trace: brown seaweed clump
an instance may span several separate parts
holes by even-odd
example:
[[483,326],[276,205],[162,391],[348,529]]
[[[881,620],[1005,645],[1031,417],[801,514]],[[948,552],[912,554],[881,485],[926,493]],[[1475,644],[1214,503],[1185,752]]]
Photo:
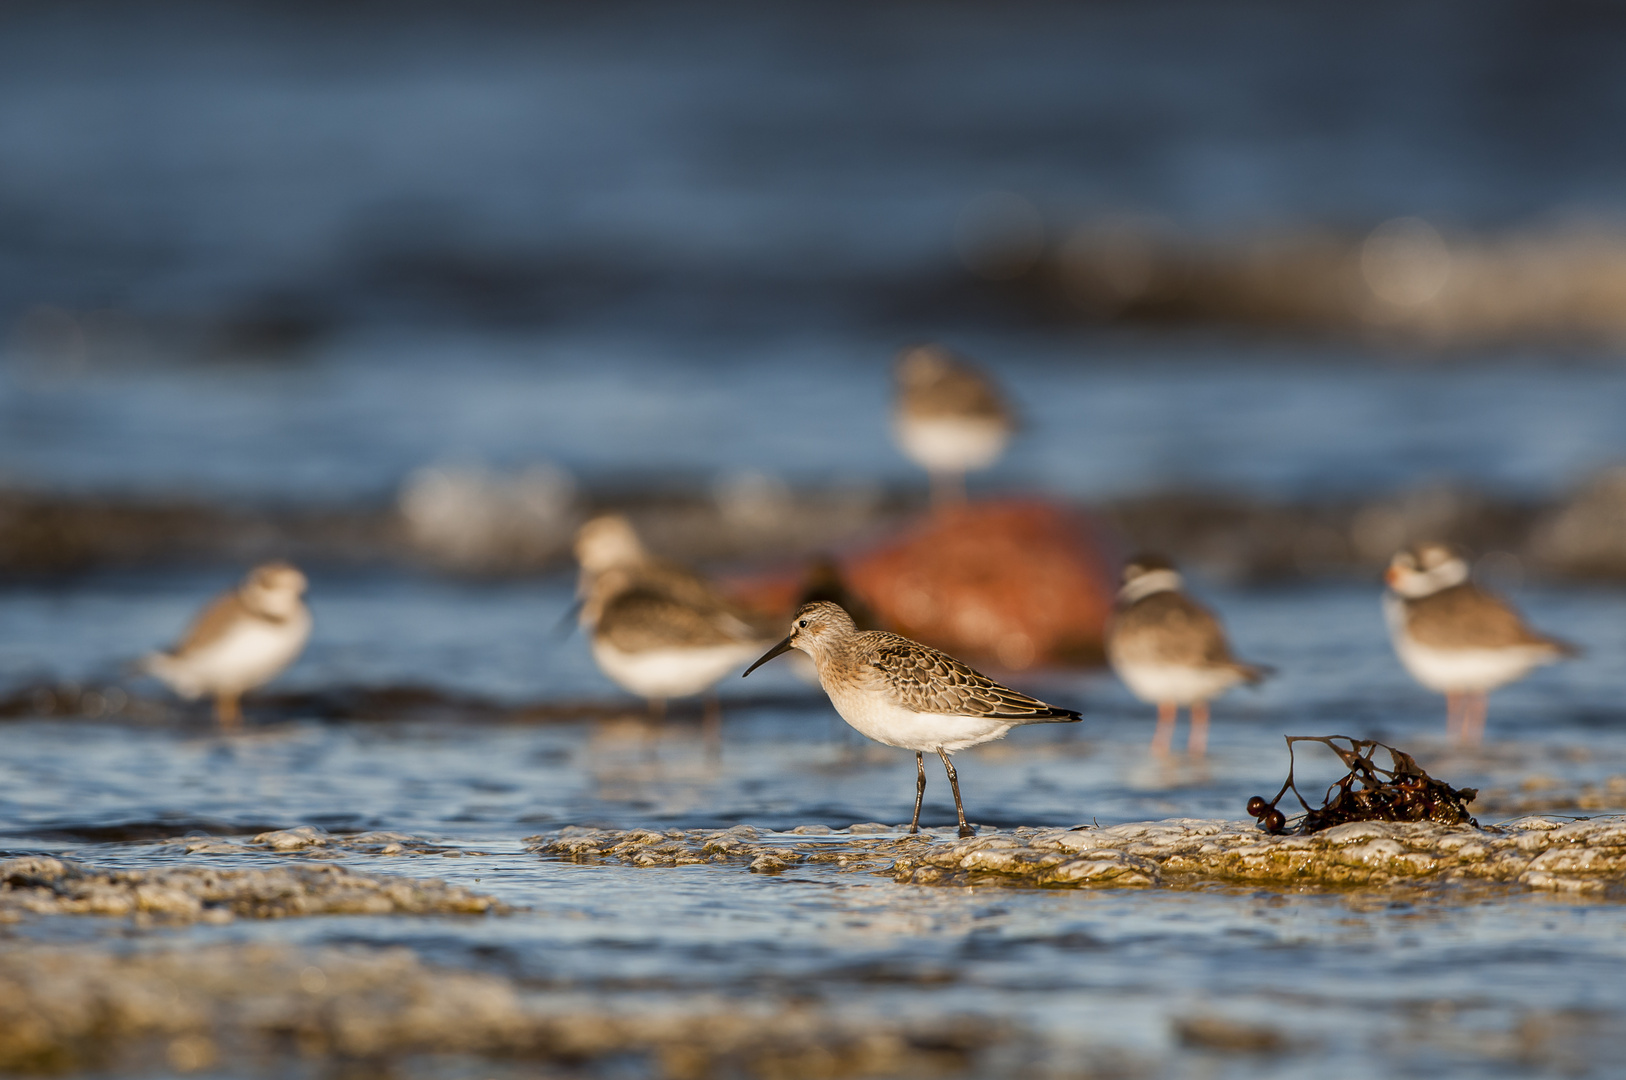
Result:
[[[1466,808],[1479,794],[1475,788],[1458,789],[1432,778],[1409,754],[1374,740],[1359,740],[1344,736],[1306,737],[1287,736],[1290,759],[1289,774],[1278,794],[1268,802],[1260,795],[1248,800],[1247,811],[1271,835],[1287,833],[1287,816],[1276,805],[1290,789],[1306,811],[1295,829],[1304,836],[1346,823],[1367,821],[1422,822],[1479,827]],[[1329,787],[1321,807],[1312,807],[1294,785],[1294,743],[1302,741],[1323,743],[1339,756],[1349,772]],[[1374,763],[1373,756],[1379,748],[1388,751],[1393,765],[1387,769]]]

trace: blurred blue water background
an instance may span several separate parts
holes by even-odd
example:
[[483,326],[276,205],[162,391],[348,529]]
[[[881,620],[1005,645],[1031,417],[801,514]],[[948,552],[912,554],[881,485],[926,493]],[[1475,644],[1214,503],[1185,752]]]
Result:
[[[1363,231],[1401,214],[1468,231],[1620,220],[1626,210],[1626,10],[1606,5],[1490,3],[898,3],[845,7],[811,4],[10,4],[0,24],[0,482],[58,490],[318,502],[380,500],[430,462],[560,463],[586,484],[766,471],[800,484],[921,484],[886,434],[888,363],[902,344],[940,338],[987,363],[1009,386],[1027,425],[1008,457],[973,487],[1099,497],[1183,487],[1298,499],[1387,492],[1445,478],[1516,496],[1547,496],[1626,456],[1626,373],[1612,349],[1536,345],[1439,353],[1348,340],[1061,322],[967,268],[965,240],[990,192],[1020,195],[1049,228],[1125,214],[1199,237],[1324,226]],[[22,719],[0,731],[0,844],[143,868],[177,859],[174,847],[102,843],[96,829],[118,826],[397,828],[491,853],[427,866],[354,856],[367,870],[443,875],[535,910],[500,922],[350,918],[174,931],[171,938],[405,944],[438,961],[518,971],[598,1002],[627,1003],[626,979],[651,979],[643,1005],[699,993],[820,992],[847,1009],[984,1011],[1035,1026],[1086,1062],[1128,1053],[1148,1076],[1368,1076],[1376,1062],[1400,1075],[1610,1074],[1607,1054],[1525,1058],[1510,1040],[1530,1018],[1574,1011],[1621,1029],[1621,914],[1612,899],[1526,896],[1384,900],[1221,889],[1158,893],[903,889],[882,878],[575,867],[524,854],[524,835],[569,823],[693,827],[905,820],[912,788],[908,755],[865,744],[815,698],[730,711],[720,765],[681,722],[656,740],[631,721],[533,726],[263,718],[240,740],[194,725]],[[1619,673],[1626,595],[1605,586],[1545,585],[1515,592],[1538,625],[1586,644],[1588,656],[1497,695],[1483,754],[1445,748],[1442,703],[1410,682],[1388,651],[1373,580],[1198,589],[1227,615],[1240,653],[1280,667],[1280,679],[1218,705],[1211,762],[1163,769],[1145,759],[1152,718],[1104,673],[1045,675],[1036,688],[1086,710],[1086,722],[967,752],[960,767],[972,818],[991,825],[1228,816],[1281,781],[1284,733],[1378,735],[1415,749],[1451,782],[1539,794],[1626,776]],[[610,695],[581,641],[552,634],[571,592],[563,577],[495,583],[313,567],[314,639],[283,688],[419,683],[510,701]],[[0,682],[107,681],[138,653],[169,640],[237,567],[183,567],[9,585],[0,600]],[[1179,1044],[1170,1019],[1204,1009],[1285,1026],[1313,1048],[1298,1056],[1218,1058]],[[789,694],[798,684],[770,667],[746,685]],[[945,785],[933,777],[927,816],[948,821]],[[867,974],[942,972],[920,983]]]
[[1330,226],[1363,230],[1402,213],[1467,230],[1620,219],[1626,148],[1602,134],[1626,121],[1626,80],[1616,62],[1622,17],[1605,6],[1438,3],[1364,5],[1359,12],[1285,4],[877,5],[831,17],[818,5],[419,6],[14,5],[0,47],[0,320],[14,326],[0,388],[0,476],[34,485],[328,498],[380,495],[427,460],[558,461],[586,476],[767,469],[797,480],[865,483],[913,478],[884,433],[885,364],[903,343],[941,337],[1007,377],[1031,428],[992,482],[1095,495],[1188,484],[1279,494],[1382,489],[1448,476],[1522,493],[1551,491],[1622,455],[1622,380],[1612,352],[1537,346],[1450,357],[1311,339],[1266,341],[1205,331],[1099,331],[1047,319],[966,271],[966,231],[991,192],[1026,199],[1056,240],[1073,223],[1128,213],[1198,236]]

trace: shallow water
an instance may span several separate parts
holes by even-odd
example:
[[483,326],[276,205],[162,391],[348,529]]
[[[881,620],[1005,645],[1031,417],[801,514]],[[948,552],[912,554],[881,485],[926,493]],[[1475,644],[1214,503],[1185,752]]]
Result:
[[[0,850],[65,853],[98,864],[134,868],[206,860],[151,838],[200,831],[222,834],[312,823],[334,830],[392,829],[451,844],[468,855],[335,856],[366,871],[442,877],[529,910],[492,918],[334,917],[140,932],[57,917],[14,928],[27,939],[103,939],[121,948],[225,940],[407,945],[435,963],[497,971],[558,1000],[664,1010],[706,997],[809,1001],[844,1015],[993,1014],[1031,1029],[1025,1051],[1052,1063],[1109,1062],[1153,1075],[1298,1075],[1369,1076],[1371,1066],[1462,1076],[1577,1070],[1606,1076],[1626,1015],[1626,910],[1617,903],[1499,890],[1289,892],[1236,888],[1077,891],[900,886],[887,877],[810,864],[763,876],[736,865],[658,869],[559,862],[525,852],[524,837],[570,824],[696,828],[906,821],[913,792],[909,755],[862,742],[811,692],[803,704],[729,709],[720,759],[709,756],[691,712],[653,730],[630,701],[626,719],[539,725],[301,719],[261,721],[236,738],[219,737],[201,717],[175,725],[51,719],[8,722],[0,771]],[[1158,766],[1145,756],[1151,718],[1104,675],[1038,675],[1024,681],[1086,711],[1083,724],[1031,729],[959,756],[969,815],[987,828],[1191,816],[1238,819],[1248,794],[1272,794],[1287,770],[1282,733],[1373,735],[1417,751],[1426,768],[1455,784],[1550,793],[1626,774],[1626,737],[1611,681],[1626,622],[1626,594],[1552,588],[1518,593],[1533,619],[1588,643],[1589,656],[1496,695],[1484,752],[1445,748],[1440,702],[1411,686],[1388,652],[1372,587],[1346,585],[1276,591],[1204,590],[1227,614],[1239,649],[1283,672],[1256,694],[1237,693],[1218,706],[1210,760]],[[312,687],[339,678],[499,689],[517,698],[613,694],[590,669],[582,642],[549,636],[570,595],[567,581],[490,588],[414,578],[316,579],[318,634],[286,684]],[[70,589],[12,594],[4,606],[7,671],[70,677],[111,668],[125,642],[179,621],[210,577],[99,578]],[[1288,1039],[1284,1049],[1238,1057],[1180,1041],[1177,1024],[1197,1017],[1265,1026]],[[953,809],[939,773],[929,780],[926,821],[946,827]],[[1338,772],[1310,751],[1298,774],[1306,794]],[[794,695],[800,683],[772,668],[752,678]],[[287,858],[269,853],[225,857],[230,866]]]
[[[998,370],[1026,420],[1010,455],[973,487],[1098,497],[1186,486],[1298,499],[1389,492],[1446,477],[1512,495],[1547,497],[1626,457],[1626,375],[1617,355],[1542,348],[1440,359],[1351,344],[1077,331],[1037,321],[970,285],[955,242],[962,215],[990,190],[1025,194],[1055,229],[1128,209],[1198,236],[1331,222],[1359,230],[1400,213],[1485,231],[1621,210],[1621,109],[1618,14],[1479,3],[1369,5],[1357,13],[1267,4],[1016,5],[873,5],[837,34],[823,6],[591,9],[486,6],[480,19],[155,4],[33,7],[0,34],[0,320],[49,304],[81,318],[54,346],[8,330],[0,342],[0,478],[11,485],[305,502],[385,499],[417,467],[449,461],[562,464],[589,484],[710,482],[749,470],[840,486],[923,484],[887,439],[887,362],[903,343],[941,337]],[[232,940],[405,946],[434,963],[508,974],[546,1000],[656,1013],[700,1000],[801,1002],[852,1015],[994,1015],[1029,1031],[987,1070],[1011,1074],[1285,1077],[1611,1075],[1626,1054],[1626,909],[1613,900],[1486,888],[1283,892],[1229,887],[1089,891],[911,886],[818,863],[757,875],[738,865],[658,869],[559,862],[527,852],[525,837],[569,825],[774,828],[907,820],[914,790],[908,754],[863,742],[781,664],[730,683],[721,757],[703,744],[692,707],[654,729],[630,700],[623,718],[544,723],[346,718],[264,710],[240,737],[222,738],[199,710],[181,721],[31,717],[0,723],[0,854],[53,852],[116,868],[303,856],[188,854],[162,837],[298,826],[398,830],[461,849],[461,856],[335,854],[361,870],[447,878],[525,909],[489,919],[351,916],[172,927],[63,916],[0,926],[0,937],[142,949]],[[1226,616],[1240,655],[1278,667],[1278,678],[1220,703],[1207,761],[1150,762],[1151,715],[1103,673],[1036,673],[1017,683],[1085,713],[1082,724],[1021,730],[958,761],[970,817],[987,829],[1200,816],[1239,819],[1250,794],[1272,795],[1288,769],[1283,734],[1370,736],[1410,749],[1440,779],[1479,788],[1486,823],[1544,805],[1591,814],[1625,808],[1626,728],[1618,659],[1626,648],[1626,593],[1593,587],[1516,587],[1533,621],[1589,650],[1495,696],[1484,751],[1447,748],[1442,703],[1411,684],[1387,648],[1374,581],[1244,590],[1197,582]],[[571,589],[564,579],[479,583],[311,566],[314,641],[277,689],[422,686],[511,703],[616,697],[577,638],[556,635]],[[196,607],[242,569],[206,567],[8,585],[0,595],[0,692],[53,683],[117,684],[136,655],[178,637]],[[264,314],[308,320],[309,339],[256,352],[208,342],[212,328]],[[1230,1054],[1180,1036],[1180,1022],[1211,1015],[1275,1031],[1276,1050]],[[953,819],[945,782],[931,772],[925,818],[939,829]],[[1306,795],[1338,773],[1312,750],[1298,766]]]

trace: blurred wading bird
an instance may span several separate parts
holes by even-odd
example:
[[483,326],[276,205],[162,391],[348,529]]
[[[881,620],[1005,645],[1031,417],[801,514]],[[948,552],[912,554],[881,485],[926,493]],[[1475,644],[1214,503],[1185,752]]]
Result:
[[1389,588],[1383,600],[1394,649],[1409,673],[1426,688],[1446,694],[1448,734],[1451,739],[1475,744],[1482,740],[1489,691],[1526,676],[1532,669],[1580,654],[1574,645],[1534,632],[1507,603],[1470,583],[1468,562],[1450,547],[1439,543],[1426,543],[1394,554],[1384,578]]
[[965,494],[965,472],[990,467],[1003,451],[1016,428],[1014,414],[989,376],[940,346],[928,345],[911,348],[901,353],[896,366],[896,394],[893,417],[894,435],[903,452],[930,473],[934,503],[963,501]]
[[1151,748],[1155,756],[1168,756],[1180,706],[1189,708],[1191,723],[1187,751],[1198,758],[1206,753],[1209,700],[1240,683],[1257,684],[1270,673],[1268,668],[1243,663],[1233,658],[1222,626],[1214,614],[1182,592],[1183,579],[1171,563],[1159,556],[1145,554],[1130,561],[1123,570],[1123,584],[1107,631],[1106,650],[1113,670],[1140,700],[1158,705],[1158,721]]
[[[646,699],[653,717],[664,716],[666,699],[702,694],[758,653],[767,639],[727,600],[699,575],[649,556],[626,518],[608,514],[585,523],[579,531],[574,548],[581,568],[578,589],[580,625],[590,640],[593,657],[601,672],[621,687]],[[706,702],[705,725],[709,736],[715,736],[719,715],[714,694]]]
[[917,833],[926,780],[923,752],[936,752],[942,761],[954,795],[961,837],[974,834],[966,819],[950,753],[1004,736],[1012,727],[1029,724],[1079,721],[1079,712],[1055,707],[1001,685],[943,653],[898,635],[879,631],[859,631],[845,609],[830,602],[815,602],[802,606],[792,621],[791,634],[752,664],[745,675],[792,648],[808,654],[817,666],[820,682],[838,713],[848,724],[871,740],[917,752],[917,791],[910,833]]
[[241,722],[240,695],[270,682],[298,658],[310,636],[313,620],[302,598],[308,584],[305,575],[287,562],[271,562],[255,568],[238,587],[217,597],[195,620],[184,639],[171,651],[152,653],[141,662],[142,669],[163,681],[188,701],[209,693],[215,700],[215,716],[224,727],[235,728]]

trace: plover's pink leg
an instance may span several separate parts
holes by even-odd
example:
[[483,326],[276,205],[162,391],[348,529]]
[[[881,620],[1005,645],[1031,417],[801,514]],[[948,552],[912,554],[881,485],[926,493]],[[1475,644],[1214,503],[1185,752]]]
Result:
[[1151,753],[1158,758],[1166,758],[1170,755],[1174,730],[1179,708],[1174,702],[1159,702],[1158,707],[1158,717],[1157,726],[1151,746]]
[[1200,758],[1205,756],[1208,733],[1209,707],[1208,702],[1199,700],[1192,703],[1189,708],[1191,724],[1188,736],[1188,754],[1193,757]]
[[1454,743],[1461,741],[1462,735],[1462,721],[1463,715],[1462,700],[1464,695],[1455,691],[1446,691],[1447,713],[1447,731],[1448,739]]
[[1477,691],[1464,694],[1465,702],[1462,725],[1464,744],[1476,746],[1482,744],[1488,707],[1488,694],[1484,691]]

